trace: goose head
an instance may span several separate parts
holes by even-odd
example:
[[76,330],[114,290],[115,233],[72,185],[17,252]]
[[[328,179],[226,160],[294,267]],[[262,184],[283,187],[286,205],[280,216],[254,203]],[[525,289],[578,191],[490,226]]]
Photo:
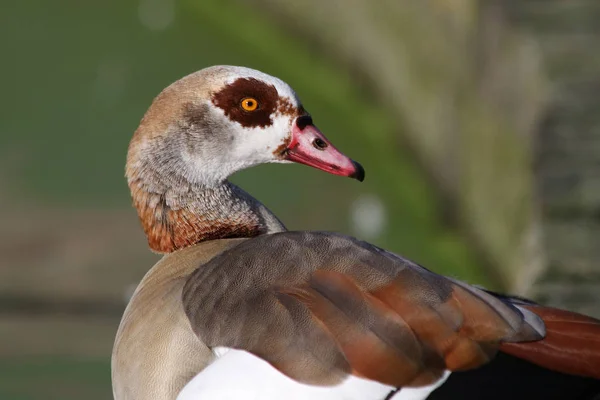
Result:
[[362,181],[365,172],[360,165],[338,151],[313,123],[311,116],[304,108],[292,88],[282,80],[249,68],[226,66],[217,66],[204,69],[185,77],[169,86],[158,95],[144,117],[129,147],[127,174],[130,180],[140,178],[140,173],[153,173],[168,181],[185,181],[207,187],[219,185],[232,174],[240,170],[264,163],[282,163],[295,162],[311,166],[333,174],[355,178]]
[[263,163],[301,163],[333,174],[355,178],[361,182],[364,178],[364,168],[337,150],[316,126],[291,87],[280,79],[252,69],[232,66],[215,66],[190,74],[167,87],[155,98],[134,134],[129,146],[126,173],[133,200],[151,248],[159,252],[168,252],[209,239],[232,237],[246,237],[283,229],[283,225],[261,204],[226,181],[235,172]]

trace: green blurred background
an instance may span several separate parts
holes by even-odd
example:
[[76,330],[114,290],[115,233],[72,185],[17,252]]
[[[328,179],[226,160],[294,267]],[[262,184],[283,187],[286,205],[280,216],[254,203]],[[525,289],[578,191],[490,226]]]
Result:
[[153,0],[86,2],[78,0],[0,0],[1,97],[0,117],[0,399],[111,399],[109,360],[113,337],[129,294],[158,257],[148,251],[123,175],[127,143],[153,97],[171,82],[191,72],[215,64],[246,65],[277,76],[292,84],[319,126],[336,145],[364,165],[368,178],[361,184],[300,166],[264,166],[240,173],[233,180],[261,200],[292,229],[334,230],[357,236],[407,256],[436,271],[493,288],[531,296],[551,304],[600,316],[600,85],[600,24],[600,3],[593,1],[406,0],[400,1],[336,0]]

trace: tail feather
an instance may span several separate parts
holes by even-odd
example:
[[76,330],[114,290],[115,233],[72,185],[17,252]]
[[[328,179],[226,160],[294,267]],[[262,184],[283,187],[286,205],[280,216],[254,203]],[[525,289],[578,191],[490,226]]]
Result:
[[546,337],[540,341],[516,343],[505,343],[501,345],[500,351],[528,361],[537,365],[556,371],[568,374],[590,377],[600,380],[600,320],[575,313],[557,309],[530,304],[524,304],[518,306],[534,313],[542,319],[546,327]]

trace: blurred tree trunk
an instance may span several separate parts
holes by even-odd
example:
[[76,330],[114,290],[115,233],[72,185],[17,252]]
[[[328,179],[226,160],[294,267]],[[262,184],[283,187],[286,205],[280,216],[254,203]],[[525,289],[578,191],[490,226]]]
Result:
[[545,266],[541,239],[539,208],[535,199],[533,165],[534,136],[545,102],[545,87],[537,44],[528,34],[514,31],[506,21],[502,2],[481,2],[474,0],[332,0],[324,2],[317,0],[252,0],[276,16],[289,29],[295,29],[352,71],[396,118],[403,143],[411,148],[416,158],[441,190],[442,203],[456,216],[460,226],[494,275],[500,287],[517,293],[526,294]]
[[540,43],[547,73],[553,84],[549,106],[545,110],[543,122],[539,127],[539,139],[537,147],[536,179],[542,204],[544,240],[548,262],[547,270],[534,287],[533,294],[544,302],[600,316],[600,112],[600,22],[600,2],[591,0],[565,1],[513,0],[507,3],[511,18],[518,26],[528,29]]

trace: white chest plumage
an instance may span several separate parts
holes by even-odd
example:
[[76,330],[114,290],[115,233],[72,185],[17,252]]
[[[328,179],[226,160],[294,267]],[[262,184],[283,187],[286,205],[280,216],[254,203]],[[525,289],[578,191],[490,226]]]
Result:
[[284,375],[265,361],[245,351],[223,348],[219,348],[214,350],[217,359],[187,384],[178,396],[177,400],[277,400],[285,399],[290,400],[382,400],[386,399],[401,400],[425,400],[427,396],[447,379],[450,374],[448,371],[436,384],[420,388],[403,388],[391,397],[387,397],[394,391],[394,387],[358,377],[351,376],[338,385],[328,387],[308,385],[297,382]]

